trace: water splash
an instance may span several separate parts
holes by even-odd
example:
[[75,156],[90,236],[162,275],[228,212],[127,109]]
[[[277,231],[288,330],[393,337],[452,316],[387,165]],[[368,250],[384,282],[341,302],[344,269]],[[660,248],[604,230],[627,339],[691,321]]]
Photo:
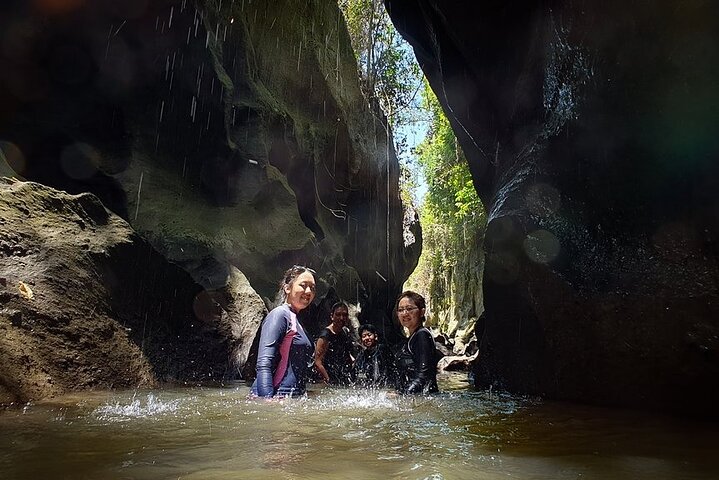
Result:
[[133,396],[129,404],[125,404],[118,402],[112,404],[108,404],[98,407],[93,413],[98,420],[111,423],[116,422],[124,422],[139,418],[146,418],[169,413],[175,413],[178,409],[180,405],[180,400],[164,401],[157,398],[151,392],[144,400]]
[[302,403],[302,407],[306,410],[315,410],[323,412],[328,411],[346,411],[350,409],[403,411],[412,408],[408,405],[405,405],[406,399],[398,397],[391,392],[382,390],[358,389],[344,389],[342,390],[334,390],[331,395],[323,395]]

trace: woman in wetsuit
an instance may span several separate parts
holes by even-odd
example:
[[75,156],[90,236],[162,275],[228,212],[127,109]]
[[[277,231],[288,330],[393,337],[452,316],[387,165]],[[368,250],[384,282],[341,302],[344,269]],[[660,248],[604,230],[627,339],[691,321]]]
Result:
[[265,317],[261,328],[256,369],[257,375],[251,389],[251,396],[266,397],[293,397],[305,394],[305,384],[308,365],[313,355],[313,344],[297,317],[300,312],[311,304],[315,296],[315,272],[307,267],[296,265],[286,271],[280,284],[280,291],[284,297],[284,302],[273,310]]
[[433,393],[438,391],[436,376],[436,370],[438,359],[433,337],[430,331],[424,326],[426,305],[425,300],[420,294],[410,291],[405,291],[398,297],[396,309],[400,324],[407,329],[409,336],[408,340],[402,346],[397,356],[397,367],[399,371],[398,390],[405,394]]
[[327,383],[339,385],[346,385],[352,382],[353,378],[352,366],[354,360],[352,356],[353,342],[347,327],[349,323],[348,305],[343,302],[337,302],[332,306],[329,325],[322,330],[317,340],[314,365],[321,378]]

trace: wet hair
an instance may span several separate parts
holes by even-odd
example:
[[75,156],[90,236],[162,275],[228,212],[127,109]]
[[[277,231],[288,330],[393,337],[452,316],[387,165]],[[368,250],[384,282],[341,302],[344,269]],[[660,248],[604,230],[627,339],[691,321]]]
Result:
[[290,286],[293,284],[297,277],[303,273],[308,272],[314,276],[316,275],[316,271],[308,267],[300,265],[292,265],[284,274],[282,279],[279,283],[279,291],[278,293],[280,298],[284,299],[286,298],[285,287]]
[[379,336],[377,328],[374,325],[370,324],[363,324],[359,327],[358,332],[361,338],[361,336],[364,331],[369,331],[369,332],[374,334],[377,336]]
[[[403,292],[402,292],[396,301],[395,308],[395,312],[399,306],[399,302],[404,298],[409,299],[414,305],[420,309],[426,309],[426,303],[424,297],[418,293],[408,290]],[[421,318],[422,324],[426,318],[423,314]]]
[[349,307],[348,304],[343,301],[338,301],[331,306],[330,313],[333,314],[339,308],[343,307],[347,310],[349,311]]

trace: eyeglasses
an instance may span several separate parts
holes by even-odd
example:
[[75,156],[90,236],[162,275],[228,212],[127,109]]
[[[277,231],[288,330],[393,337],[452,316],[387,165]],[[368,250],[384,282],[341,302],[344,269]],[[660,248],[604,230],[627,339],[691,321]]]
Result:
[[407,312],[410,312],[419,309],[419,307],[414,306],[412,307],[402,307],[397,309],[397,313],[400,314]]

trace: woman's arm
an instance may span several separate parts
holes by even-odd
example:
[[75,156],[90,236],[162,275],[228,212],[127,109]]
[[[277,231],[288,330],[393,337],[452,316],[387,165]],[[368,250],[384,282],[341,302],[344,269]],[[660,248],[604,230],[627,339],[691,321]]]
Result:
[[410,380],[405,390],[405,393],[422,393],[427,385],[432,381],[436,368],[435,358],[436,357],[434,341],[431,335],[425,330],[419,332],[412,338],[410,346],[414,363],[415,364],[414,375]]
[[325,337],[319,337],[316,344],[315,355],[315,359],[314,364],[317,370],[323,378],[325,382],[329,382],[329,376],[323,364],[323,361],[329,345],[329,343]]
[[257,394],[261,397],[272,397],[274,394],[273,379],[273,373],[279,361],[279,346],[287,332],[287,320],[281,310],[273,310],[268,315],[262,325],[258,350],[257,365],[256,369],[257,373]]

